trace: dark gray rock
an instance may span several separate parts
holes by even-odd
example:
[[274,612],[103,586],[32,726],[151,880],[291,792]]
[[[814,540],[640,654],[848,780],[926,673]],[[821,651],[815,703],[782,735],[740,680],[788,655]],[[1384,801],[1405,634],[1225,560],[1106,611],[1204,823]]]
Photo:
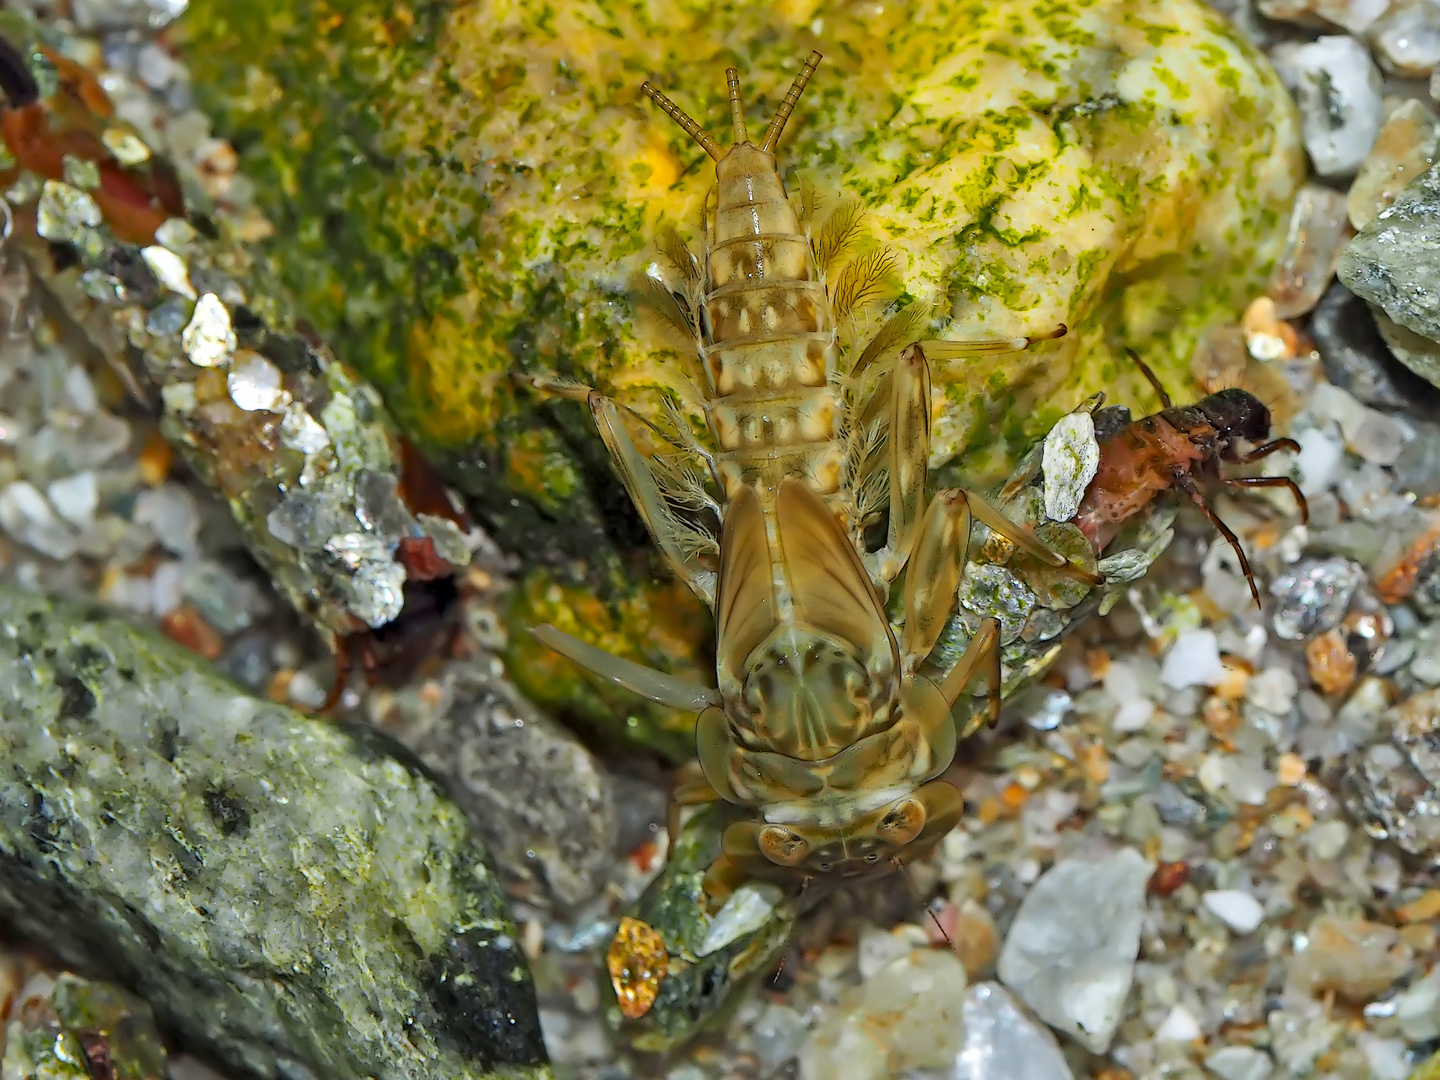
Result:
[[1342,285],[1333,283],[1313,312],[1308,328],[1321,355],[1327,379],[1367,404],[1384,408],[1406,408],[1417,402],[1440,403],[1440,391],[1397,360],[1378,329],[1368,305]]
[[403,694],[385,725],[430,767],[445,778],[451,791],[470,816],[503,874],[527,882],[565,907],[581,904],[600,892],[616,862],[617,812],[612,780],[572,734],[538,712],[503,683],[488,677],[477,661],[454,662],[437,681],[445,688],[442,700],[431,705],[422,694]]
[[99,611],[4,587],[0,589],[0,917],[71,962],[98,970],[142,996],[183,1040],[241,1075],[278,1080],[468,1080],[548,1077],[528,970],[496,876],[461,810],[419,764],[389,739],[336,725],[242,693],[192,654]]
[[[1366,225],[1342,252],[1337,271],[1340,281],[1358,296],[1379,307],[1398,324],[1431,341],[1440,342],[1440,248],[1440,163],[1425,171],[1400,193],[1394,204]],[[1433,375],[1419,371],[1434,382]]]

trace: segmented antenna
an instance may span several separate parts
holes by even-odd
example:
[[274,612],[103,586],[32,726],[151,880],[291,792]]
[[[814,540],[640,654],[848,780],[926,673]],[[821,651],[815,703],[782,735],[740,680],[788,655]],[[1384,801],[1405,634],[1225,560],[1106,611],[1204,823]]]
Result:
[[738,145],[749,141],[748,131],[744,117],[743,105],[740,99],[740,88],[737,69],[732,67],[726,69],[726,76],[731,110],[733,137],[734,143]]
[[711,158],[718,161],[724,156],[724,152],[711,136],[672,101],[647,81],[641,86],[641,92],[650,98],[688,134],[692,137]]
[[760,150],[771,152],[776,145],[785,125],[792,113],[795,105],[822,58],[820,52],[816,51],[811,53],[777,110],[775,115],[766,131]]

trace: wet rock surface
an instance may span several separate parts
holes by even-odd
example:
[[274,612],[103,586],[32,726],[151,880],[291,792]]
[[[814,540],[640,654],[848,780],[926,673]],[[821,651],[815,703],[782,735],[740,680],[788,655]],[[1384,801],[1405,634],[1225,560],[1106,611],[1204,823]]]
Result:
[[1094,861],[1071,860],[1054,865],[1029,890],[1007,934],[997,968],[1001,981],[1048,1023],[1098,1052],[1107,1049],[1122,1018],[1138,952],[1146,884],[1155,867],[1135,851],[1126,848]]
[[561,907],[577,905],[594,897],[606,883],[614,863],[619,825],[614,784],[610,775],[569,731],[543,715],[500,680],[484,673],[478,661],[453,662],[420,694],[391,711],[381,723],[447,782],[451,792],[468,814],[489,852],[512,880],[531,881],[539,894],[549,894]]
[[240,1074],[269,1078],[297,1068],[322,1079],[400,1074],[442,1077],[539,1077],[546,1073],[528,970],[496,876],[460,810],[433,780],[372,732],[348,731],[244,695],[184,650],[97,612],[8,588],[0,592],[0,737],[7,749],[0,798],[0,911],[11,924],[76,963],[96,964],[146,999],[166,1024]]
[[1440,166],[1432,166],[1399,194],[1392,205],[1367,224],[1344,251],[1338,269],[1340,280],[1353,292],[1383,310],[1395,323],[1433,342],[1440,342],[1440,275],[1432,254],[1440,239]]

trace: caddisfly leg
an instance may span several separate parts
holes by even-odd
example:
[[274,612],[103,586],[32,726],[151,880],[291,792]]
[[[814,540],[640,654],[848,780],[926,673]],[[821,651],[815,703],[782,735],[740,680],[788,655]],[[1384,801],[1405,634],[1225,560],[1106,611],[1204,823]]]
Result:
[[1204,499],[1198,488],[1190,477],[1182,475],[1176,478],[1176,487],[1186,493],[1227,541],[1235,553],[1254,600],[1258,608],[1262,606],[1257,587],[1251,567],[1238,537],[1214,512]]
[[330,713],[338,704],[348,685],[353,666],[350,648],[344,637],[338,637],[335,642],[335,671],[333,683],[318,711],[322,714]]
[[1263,488],[1272,488],[1283,487],[1289,489],[1297,502],[1303,524],[1308,522],[1308,502],[1296,482],[1291,477],[1222,477],[1220,481],[1224,486]]
[[1264,444],[1244,455],[1239,456],[1236,460],[1243,464],[1253,463],[1281,450],[1287,450],[1294,453],[1299,453],[1301,448],[1298,442],[1289,438],[1281,438]]

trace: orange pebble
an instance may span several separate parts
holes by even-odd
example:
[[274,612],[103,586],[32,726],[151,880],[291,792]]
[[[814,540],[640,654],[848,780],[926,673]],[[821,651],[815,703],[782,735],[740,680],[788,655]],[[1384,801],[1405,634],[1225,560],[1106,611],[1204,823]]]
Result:
[[160,629],[168,637],[209,660],[217,660],[224,650],[225,638],[206,622],[196,609],[187,605],[182,605],[162,617],[159,622]]
[[1357,659],[1350,650],[1343,635],[1332,629],[1316,636],[1306,643],[1305,652],[1312,681],[1326,694],[1343,694],[1355,683],[1358,667]]
[[141,451],[138,460],[138,468],[143,482],[152,487],[157,487],[165,482],[172,468],[174,457],[173,447],[157,432],[152,432]]

